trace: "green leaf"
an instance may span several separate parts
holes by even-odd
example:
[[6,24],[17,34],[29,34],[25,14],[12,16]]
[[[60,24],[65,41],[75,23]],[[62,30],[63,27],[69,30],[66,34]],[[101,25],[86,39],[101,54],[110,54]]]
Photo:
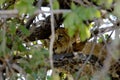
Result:
[[96,8],[92,7],[87,8],[85,7],[79,7],[77,11],[76,9],[76,13],[78,14],[78,18],[82,20],[89,20],[87,19],[91,20],[95,18],[100,18],[101,14],[100,16],[100,13]]
[[21,0],[17,1],[17,3],[15,5],[15,9],[16,7],[19,11],[20,16],[21,15],[27,13],[31,14],[30,15],[34,13],[35,9],[36,10],[34,6],[32,6],[32,1],[34,0]]
[[72,10],[76,10],[77,6],[72,2],[71,4],[71,8]]
[[21,0],[17,2],[15,6],[15,8],[17,8],[18,9],[20,14],[26,13],[28,4],[26,3],[22,0]]
[[87,25],[81,24],[80,29],[80,40],[83,41],[89,38],[91,35],[89,28],[90,27],[85,26]]
[[10,25],[10,33],[14,35],[16,32],[16,26],[14,22],[11,22]]
[[25,29],[27,28],[21,25],[20,27],[19,27],[22,32],[25,36],[29,36],[30,34],[29,30],[27,29]]
[[65,27],[74,29],[74,26],[76,22],[76,15],[74,13],[70,13],[70,15],[69,13],[64,21],[64,23]]
[[65,26],[68,30],[69,35],[72,36],[74,35],[75,31],[78,31],[79,29],[80,33],[80,37],[82,41],[83,41],[88,38],[89,38],[91,34],[90,33],[89,27],[90,29],[89,25],[88,27],[82,22],[86,20],[91,20],[95,18],[100,18],[101,17],[100,13],[97,9],[93,7],[89,7],[87,8],[82,6],[78,7],[75,6],[75,4],[72,4],[72,12],[69,13],[64,15],[65,18],[64,23]]
[[78,20],[77,15],[73,12],[72,12],[66,15],[66,20],[65,18],[64,23],[65,27],[68,29],[68,34],[72,37],[74,34],[77,27],[76,25],[80,23],[82,21]]
[[110,8],[113,2],[113,0],[107,0],[106,5],[105,4],[106,8]]
[[120,0],[117,0],[114,10],[113,14],[114,13],[119,19],[120,17]]
[[28,73],[32,73],[32,70],[30,65],[28,61],[24,59],[19,59],[18,62],[19,62],[21,67]]
[[50,65],[45,62],[45,58],[48,58],[49,55],[48,50],[42,49],[32,49],[31,51],[32,59],[30,60],[30,64],[33,65],[34,65],[33,68],[34,70],[37,66],[38,68],[38,65],[42,66],[46,66]]
[[56,10],[54,9],[59,9],[59,4],[57,0],[54,0],[53,5],[53,9]]
[[18,45],[18,50],[21,51],[26,51],[26,48],[21,44]]
[[5,1],[6,0],[0,0],[0,5],[2,5]]
[[108,9],[110,8],[113,2],[113,0],[91,0],[98,5],[100,5]]
[[70,18],[74,18],[74,14],[73,16],[71,12],[69,15],[68,13],[64,21],[65,28],[66,27],[74,26],[74,22],[73,19]]
[[98,40],[99,43],[102,43],[103,41],[102,37],[101,36]]
[[71,29],[75,27],[74,26],[71,28],[72,27],[68,28],[68,33],[71,38],[74,34],[75,32],[75,29]]
[[53,76],[47,76],[47,80],[53,80],[52,77]]

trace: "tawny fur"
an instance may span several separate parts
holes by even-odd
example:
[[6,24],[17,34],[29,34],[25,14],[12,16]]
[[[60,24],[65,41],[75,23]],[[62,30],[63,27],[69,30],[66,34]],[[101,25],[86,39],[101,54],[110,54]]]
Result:
[[68,31],[63,28],[60,28],[56,30],[55,35],[54,48],[53,49],[56,54],[65,53],[69,53],[73,52],[72,42],[70,37],[69,36],[67,32]]
[[[68,34],[67,30],[64,28],[60,28],[56,30],[55,34],[54,49],[53,49],[56,54],[65,53],[66,53],[81,52],[88,55],[88,53],[89,55],[93,46],[93,42],[81,42],[77,43],[76,40],[77,38],[78,40],[78,35],[77,37],[75,36],[74,36],[71,38]],[[107,53],[105,47],[102,46],[105,46],[101,43],[97,43],[96,42],[95,47],[93,51],[93,55],[97,56],[97,57],[101,55],[102,59],[104,56],[104,59]]]

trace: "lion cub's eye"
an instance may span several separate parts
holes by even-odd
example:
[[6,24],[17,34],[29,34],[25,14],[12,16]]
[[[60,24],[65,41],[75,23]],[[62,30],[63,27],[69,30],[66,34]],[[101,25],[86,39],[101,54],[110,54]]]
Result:
[[63,37],[62,33],[61,35],[58,35],[58,41],[60,41]]

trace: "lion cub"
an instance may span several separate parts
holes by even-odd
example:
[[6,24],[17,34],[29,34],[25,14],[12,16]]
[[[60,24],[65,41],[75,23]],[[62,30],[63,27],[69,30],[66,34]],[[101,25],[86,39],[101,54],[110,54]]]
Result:
[[73,52],[72,41],[68,34],[66,29],[62,28],[58,28],[55,32],[55,38],[53,48],[54,53],[56,54],[65,53],[69,53]]
[[[68,35],[68,31],[64,28],[58,28],[55,32],[55,38],[54,45],[53,49],[54,53],[58,54],[65,53],[81,52],[84,54],[88,54],[86,55],[90,54],[90,52],[92,48],[93,44],[92,46],[93,42],[76,42],[76,39],[79,38],[78,35],[75,34],[73,37],[71,37]],[[94,56],[98,57],[101,55],[99,54],[103,46],[104,45],[100,43],[96,43],[95,46],[94,50],[93,51],[93,55],[96,55]],[[102,58],[106,56],[107,52],[106,54],[106,50],[107,49],[103,48],[102,52],[101,56],[102,54]]]

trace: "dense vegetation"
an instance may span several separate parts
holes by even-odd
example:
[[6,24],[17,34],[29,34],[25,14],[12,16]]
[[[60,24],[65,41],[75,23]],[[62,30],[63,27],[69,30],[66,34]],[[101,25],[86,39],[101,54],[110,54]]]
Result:
[[[67,79],[69,80],[73,80],[71,79],[73,78],[77,80],[113,80],[119,80],[120,78],[120,67],[119,69],[120,62],[119,60],[120,58],[120,14],[120,0],[0,0],[0,80],[56,80],[67,80],[66,76],[69,72],[64,71],[62,72],[60,68],[64,69],[64,63],[66,68],[68,69],[72,62],[72,65],[75,65],[80,68],[75,72],[72,74],[72,78]],[[83,63],[82,63],[77,60],[81,60],[85,57],[83,55],[76,59],[72,58],[71,57],[66,59],[66,53],[54,57],[53,45],[54,39],[54,34],[57,29],[61,27],[59,26],[65,27],[68,31],[69,36],[72,37],[78,32],[80,40],[80,46],[83,46],[83,43],[87,43],[91,41],[93,42],[99,43],[104,45],[100,50],[98,46],[95,49],[100,51],[101,49],[106,47],[106,51],[108,54],[102,64],[102,69],[101,67],[99,71],[94,72],[95,75],[88,75],[85,73],[81,74],[82,70],[87,63],[87,61],[91,60],[93,60],[89,62],[92,64],[92,62],[96,61],[96,57],[87,55],[86,56],[91,59],[88,60],[86,57]],[[58,73],[53,73],[53,76],[48,76],[48,75],[47,71],[51,69],[57,71],[58,69]],[[46,39],[47,41],[49,37],[50,39],[50,45],[46,44]],[[92,46],[89,50],[94,51],[94,46],[93,48]],[[84,67],[79,66],[80,62],[83,66]],[[88,51],[88,49],[89,48],[85,48],[85,51]],[[65,58],[62,58],[63,60],[57,58],[61,58],[61,56]],[[111,62],[112,59],[114,59],[114,63]],[[70,77],[71,73],[67,76]],[[89,69],[88,70],[92,67],[88,67]],[[98,55],[97,58],[99,57]]]

